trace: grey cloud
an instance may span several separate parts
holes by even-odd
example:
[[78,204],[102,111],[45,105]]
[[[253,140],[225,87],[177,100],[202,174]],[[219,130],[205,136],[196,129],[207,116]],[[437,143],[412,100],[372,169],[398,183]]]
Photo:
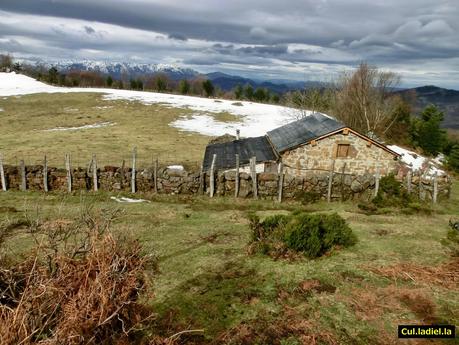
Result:
[[86,33],[90,35],[90,34],[94,34],[96,32],[92,27],[88,26],[84,26],[84,29]]
[[181,41],[186,41],[188,40],[186,36],[180,34],[174,33],[173,34],[169,34],[168,37],[168,38]]
[[[340,66],[349,66],[363,60],[388,68],[393,67],[405,71],[415,64],[420,68],[428,68],[423,75],[429,76],[443,73],[445,82],[457,83],[448,71],[457,67],[455,57],[459,55],[459,13],[456,0],[394,0],[378,1],[356,0],[292,0],[281,2],[277,0],[225,1],[202,0],[184,5],[182,0],[107,0],[103,1],[85,0],[0,0],[0,16],[13,16],[18,13],[79,19],[83,21],[80,30],[83,37],[64,30],[50,21],[51,31],[44,33],[34,33],[20,26],[14,28],[5,26],[0,19],[0,32],[7,39],[16,39],[19,44],[14,48],[19,52],[32,49],[24,46],[22,38],[30,38],[41,42],[44,47],[55,47],[51,51],[56,54],[71,55],[71,51],[84,55],[86,50],[100,50],[110,57],[129,56],[165,61],[175,58],[191,65],[208,66],[218,69],[228,68],[228,64],[241,66],[256,62],[267,69],[278,68],[279,72],[292,73],[289,67],[317,64],[317,70],[334,69]],[[160,44],[125,40],[118,42],[106,41],[96,25],[91,23],[107,23],[129,28],[135,28],[164,34],[164,42],[173,41],[173,46],[168,48]],[[289,48],[296,44],[313,47]],[[199,45],[189,43],[200,41]]]

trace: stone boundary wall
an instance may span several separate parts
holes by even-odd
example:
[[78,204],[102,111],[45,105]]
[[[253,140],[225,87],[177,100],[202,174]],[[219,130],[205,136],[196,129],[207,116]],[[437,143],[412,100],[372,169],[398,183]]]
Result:
[[[189,171],[159,167],[157,171],[157,189],[159,194],[208,194],[210,182],[209,174],[205,172],[201,180],[200,172]],[[312,172],[308,175],[300,177],[286,174],[284,178],[282,192],[283,199],[300,199],[304,198],[327,199],[330,172],[318,171]],[[355,175],[336,172],[333,175],[331,194],[331,200],[368,199],[374,196],[376,179],[373,174]],[[98,185],[98,190],[115,192],[119,191],[131,192],[131,185],[132,169],[108,166],[97,169]],[[279,175],[275,173],[257,173],[257,179],[258,197],[264,199],[277,199],[279,190]],[[236,175],[235,170],[215,173],[215,195],[225,196],[235,196]],[[431,200],[434,188],[432,178],[421,178],[421,184],[419,176],[411,176],[411,193],[425,200]],[[48,167],[48,191],[67,191],[67,169]],[[72,190],[93,190],[93,173],[84,168],[73,168],[72,173]],[[44,191],[43,166],[36,166],[26,166],[26,184],[27,190]],[[155,190],[154,173],[154,166],[146,169],[139,169],[136,173],[136,191],[147,192]],[[16,166],[5,165],[4,170],[7,189],[20,190],[22,178],[20,168]],[[253,196],[251,174],[242,171],[239,175],[239,198],[249,198]],[[451,183],[448,178],[437,179],[438,200],[449,197]],[[407,189],[406,176],[397,176]],[[202,180],[204,185],[199,186]]]

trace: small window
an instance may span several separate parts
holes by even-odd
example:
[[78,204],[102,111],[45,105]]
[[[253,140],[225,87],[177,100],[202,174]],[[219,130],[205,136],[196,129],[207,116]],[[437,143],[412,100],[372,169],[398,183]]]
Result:
[[336,157],[339,158],[344,158],[348,157],[349,152],[350,144],[338,144],[337,153]]

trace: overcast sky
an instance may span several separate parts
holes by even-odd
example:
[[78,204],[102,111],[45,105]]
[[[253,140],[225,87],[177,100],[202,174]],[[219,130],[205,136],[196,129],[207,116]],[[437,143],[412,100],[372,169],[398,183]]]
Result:
[[172,0],[0,0],[0,52],[7,52],[19,57],[38,57],[49,60],[68,59],[110,60],[124,62],[163,63],[190,67],[202,72],[219,71],[251,77],[270,79],[327,80],[335,78],[340,72],[355,67],[361,60],[400,73],[404,86],[416,86],[430,84],[459,89],[459,0],[232,0],[190,0],[186,1]]

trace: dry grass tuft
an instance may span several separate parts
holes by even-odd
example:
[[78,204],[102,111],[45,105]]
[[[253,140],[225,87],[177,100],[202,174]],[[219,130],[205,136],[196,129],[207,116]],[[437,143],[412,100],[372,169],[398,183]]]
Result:
[[[101,220],[85,218],[91,225],[87,230],[86,237],[80,238],[82,245],[76,245],[73,251],[61,243],[50,241],[49,234],[63,234],[71,223],[63,221],[42,224],[40,228],[49,230],[48,239],[45,235],[27,259],[8,268],[2,267],[0,271],[0,296],[0,344],[99,344],[126,343],[133,335],[134,330],[146,319],[150,317],[151,312],[138,302],[140,294],[145,290],[146,282],[144,272],[147,261],[147,257],[140,255],[141,247],[137,241],[126,239],[120,240],[108,231],[100,231]],[[61,239],[69,240],[65,235]]]
[[301,316],[286,312],[282,317],[271,322],[260,320],[254,321],[250,323],[242,323],[226,332],[215,340],[213,344],[236,344],[240,345],[265,344],[279,345],[285,343],[285,339],[292,338],[296,339],[300,344],[309,345],[323,344],[326,345],[335,345],[339,343],[332,332],[320,330],[315,322]]
[[450,289],[459,289],[459,258],[456,257],[451,260],[441,265],[435,267],[429,266],[423,266],[412,263],[402,263],[386,267],[378,268],[370,268],[369,270],[377,274],[395,280],[412,281],[415,283],[420,283],[428,285],[435,284]]

